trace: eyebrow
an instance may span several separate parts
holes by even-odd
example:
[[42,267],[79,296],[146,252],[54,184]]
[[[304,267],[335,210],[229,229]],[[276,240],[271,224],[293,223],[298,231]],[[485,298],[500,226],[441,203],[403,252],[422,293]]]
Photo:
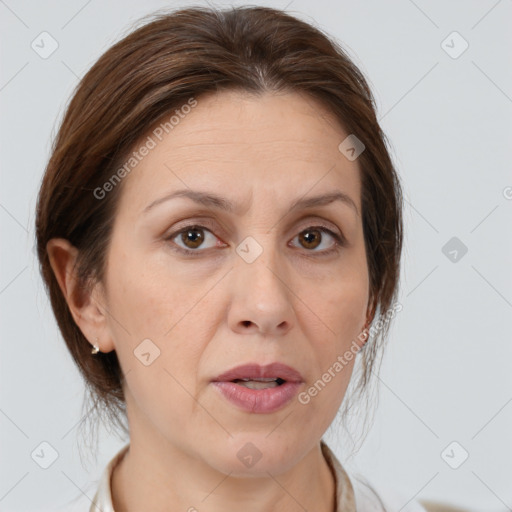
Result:
[[[175,191],[156,200],[144,208],[143,212],[145,213],[162,203],[178,197],[186,197],[199,204],[209,207],[226,211],[230,213],[236,213],[242,210],[242,205],[237,205],[228,199],[215,194],[187,189]],[[339,201],[353,209],[358,216],[359,214],[356,204],[349,195],[338,190],[328,193],[311,197],[298,199],[291,204],[289,211],[291,212],[296,210],[324,206]]]

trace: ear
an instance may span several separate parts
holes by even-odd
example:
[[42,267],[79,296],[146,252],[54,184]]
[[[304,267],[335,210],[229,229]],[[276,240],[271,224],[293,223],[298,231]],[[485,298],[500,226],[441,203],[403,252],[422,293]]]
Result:
[[361,328],[358,338],[359,343],[358,343],[360,350],[364,347],[369,339],[370,327],[375,315],[375,305],[370,303],[369,303],[367,307],[365,323]]
[[92,345],[97,344],[102,352],[109,352],[115,348],[108,325],[107,310],[104,306],[105,302],[105,295],[101,283],[94,284],[89,291],[78,282],[75,265],[79,250],[71,244],[68,240],[60,238],[53,238],[47,244],[46,248],[48,253],[50,264],[58,282],[60,288],[75,322],[82,332]]
[[372,304],[368,306],[367,313],[367,318],[366,316],[368,326],[373,322],[375,315],[376,311],[376,307],[375,304],[372,303]]

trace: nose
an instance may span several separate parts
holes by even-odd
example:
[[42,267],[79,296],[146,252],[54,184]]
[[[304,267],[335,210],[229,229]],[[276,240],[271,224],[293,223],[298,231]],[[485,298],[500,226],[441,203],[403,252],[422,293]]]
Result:
[[293,300],[294,296],[287,278],[284,266],[280,264],[272,249],[266,247],[256,259],[250,263],[238,256],[233,269],[231,273],[232,287],[231,303],[228,312],[228,324],[233,331],[242,334],[254,334],[259,333],[270,337],[275,336],[283,336],[293,327],[294,319]]

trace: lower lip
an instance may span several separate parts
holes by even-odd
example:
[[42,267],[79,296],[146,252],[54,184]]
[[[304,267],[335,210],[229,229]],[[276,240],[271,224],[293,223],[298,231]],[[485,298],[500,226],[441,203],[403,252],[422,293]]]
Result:
[[297,393],[301,385],[299,382],[286,382],[277,387],[254,390],[232,382],[212,382],[227,399],[240,408],[248,412],[259,413],[272,413],[284,407]]

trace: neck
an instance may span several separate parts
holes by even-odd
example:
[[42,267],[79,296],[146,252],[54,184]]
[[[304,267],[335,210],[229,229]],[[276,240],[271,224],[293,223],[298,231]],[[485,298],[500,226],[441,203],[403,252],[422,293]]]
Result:
[[111,485],[113,505],[116,512],[133,512],[143,510],[162,512],[209,510],[207,512],[217,512],[229,510],[243,510],[249,512],[302,512],[307,509],[321,512],[333,512],[335,505],[335,484],[334,477],[322,453],[320,443],[316,444],[296,465],[286,472],[255,477],[237,476],[221,473],[202,461],[167,443],[164,450],[161,443],[153,444],[145,440],[134,439],[132,431],[132,442],[125,455],[113,471]]

